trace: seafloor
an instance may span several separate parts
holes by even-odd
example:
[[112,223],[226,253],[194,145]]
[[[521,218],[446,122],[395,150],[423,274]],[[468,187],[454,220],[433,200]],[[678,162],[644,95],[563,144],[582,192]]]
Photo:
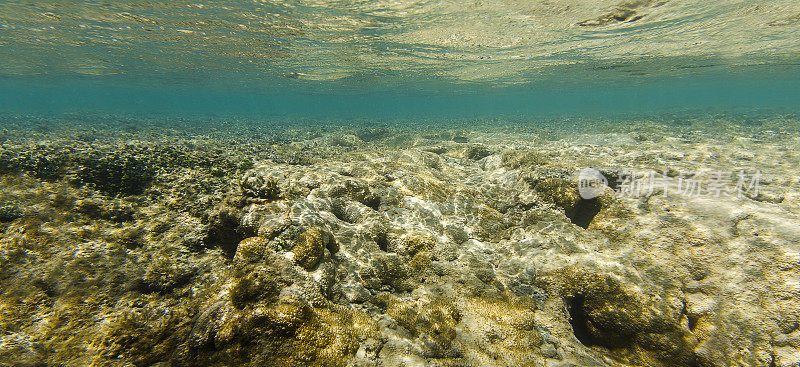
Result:
[[[0,366],[800,366],[800,141],[798,116],[694,113],[641,116],[412,122],[276,120],[95,115],[3,115],[0,157]],[[574,174],[588,166],[598,169],[610,181],[597,198],[581,198]]]

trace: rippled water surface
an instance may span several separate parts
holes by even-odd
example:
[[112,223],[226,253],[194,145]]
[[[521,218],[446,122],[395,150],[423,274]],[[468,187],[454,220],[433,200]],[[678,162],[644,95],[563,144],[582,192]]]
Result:
[[[549,108],[560,103],[573,110],[597,100],[596,104],[692,106],[699,96],[709,96],[707,104],[794,105],[799,93],[794,83],[800,73],[800,3],[793,0],[763,1],[636,0],[438,1],[83,1],[11,1],[0,2],[0,71],[9,108],[26,108],[32,94],[56,95],[46,101],[67,98],[58,106],[73,105],[80,107],[97,94],[117,96],[103,99],[109,102],[134,95],[141,102],[156,93],[167,93],[166,98],[221,101],[238,92],[246,100],[256,93],[288,95],[293,93],[340,94],[344,92],[418,94],[477,93],[514,94],[507,107],[529,106],[532,99]],[[74,100],[75,96],[58,88],[83,91],[84,100]],[[195,96],[198,85],[211,94]],[[450,105],[468,103],[469,99],[452,101]]]

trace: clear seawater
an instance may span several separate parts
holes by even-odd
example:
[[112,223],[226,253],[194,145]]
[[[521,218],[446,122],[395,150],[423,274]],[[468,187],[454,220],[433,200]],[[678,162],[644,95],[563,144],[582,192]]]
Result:
[[[800,0],[0,0],[0,366],[368,366],[620,366],[796,366],[800,363],[800,180]],[[580,188],[600,188],[603,196],[586,197]]]
[[612,1],[574,0],[512,1],[168,1],[144,2],[114,0],[77,2],[13,0],[0,3],[0,112],[25,113],[95,112],[114,113],[163,113],[171,115],[370,119],[465,118],[536,118],[541,116],[607,113],[657,113],[667,111],[759,112],[795,113],[800,107],[800,6],[797,1],[725,0]]

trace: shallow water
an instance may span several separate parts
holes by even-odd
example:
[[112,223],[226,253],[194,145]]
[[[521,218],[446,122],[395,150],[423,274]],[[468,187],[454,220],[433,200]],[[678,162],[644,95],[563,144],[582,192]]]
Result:
[[8,1],[0,2],[0,290],[0,366],[734,366],[798,366],[800,362],[800,50],[800,4],[795,0],[618,0],[164,1]]
[[270,1],[160,2],[107,1],[103,2],[7,1],[0,5],[0,94],[4,110],[57,111],[69,110],[218,112],[276,115],[309,113],[317,117],[333,114],[370,115],[426,115],[569,114],[587,112],[639,112],[652,110],[766,108],[796,111],[800,95],[800,38],[796,37],[800,23],[800,8],[795,1],[600,1],[564,0],[556,1],[375,1],[274,2]]

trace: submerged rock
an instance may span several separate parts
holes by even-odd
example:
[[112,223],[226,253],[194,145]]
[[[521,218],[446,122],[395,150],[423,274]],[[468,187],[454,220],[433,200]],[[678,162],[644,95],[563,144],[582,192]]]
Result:
[[472,160],[479,160],[488,156],[492,154],[492,151],[484,145],[470,145],[464,149],[462,154],[464,158]]
[[293,248],[294,258],[299,265],[308,270],[315,268],[322,258],[326,247],[330,247],[331,240],[330,235],[318,227],[314,227],[309,229],[298,236]]
[[270,200],[274,200],[281,197],[281,191],[278,185],[277,177],[266,177],[256,172],[250,171],[242,178],[241,187],[244,195],[254,198]]
[[10,222],[19,218],[23,216],[24,214],[23,210],[17,205],[10,204],[8,205],[0,205],[0,222]]
[[76,173],[76,183],[82,185],[89,184],[101,191],[113,195],[134,195],[141,194],[147,188],[154,177],[155,169],[146,159],[132,154],[116,154],[112,155],[95,153],[83,157],[77,158],[77,162],[80,166]]
[[697,342],[689,329],[681,325],[682,311],[678,305],[669,303],[658,297],[649,297],[623,285],[612,277],[567,269],[561,274],[565,287],[562,291],[567,300],[571,326],[575,335],[582,344],[588,347],[598,346],[607,348],[614,354],[619,353],[619,358],[637,365],[690,366],[695,363],[695,354],[693,350]]
[[[664,366],[793,365],[797,351],[800,259],[791,248],[798,238],[797,183],[792,134],[767,144],[747,138],[703,139],[702,147],[681,139],[684,128],[671,131],[660,125],[653,127],[664,139],[618,139],[603,135],[545,141],[515,132],[445,131],[326,129],[252,133],[245,139],[164,132],[163,140],[125,142],[102,132],[37,143],[4,142],[0,155],[0,286],[0,365],[43,365],[446,366]],[[592,200],[581,197],[572,173],[577,167],[623,167],[634,164],[652,171],[663,168],[665,179],[688,180],[687,168],[722,169],[751,163],[764,170],[761,193],[704,198],[657,190],[638,197],[622,192],[625,178],[614,169],[601,169],[613,183]],[[743,160],[740,145],[755,152]],[[293,165],[294,155],[310,158]],[[142,128],[125,134],[152,133]]]
[[564,210],[565,215],[576,225],[583,228],[588,228],[594,219],[608,204],[611,199],[606,197],[601,197],[588,199],[582,198],[578,191],[576,181],[563,174],[558,174],[541,177],[534,176],[526,178],[532,189],[539,193],[544,200],[554,204]]

